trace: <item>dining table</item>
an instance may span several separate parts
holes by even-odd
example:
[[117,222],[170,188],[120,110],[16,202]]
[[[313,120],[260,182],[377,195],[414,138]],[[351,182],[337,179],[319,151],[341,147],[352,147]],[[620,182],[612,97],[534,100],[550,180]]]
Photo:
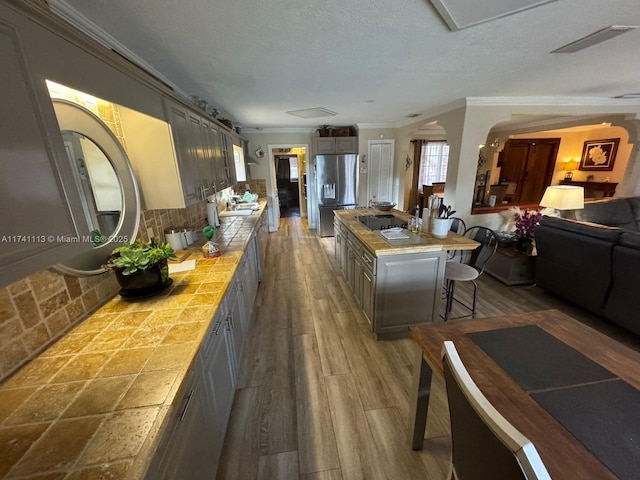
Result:
[[640,352],[557,310],[547,310],[471,320],[457,320],[412,326],[409,333],[420,349],[413,371],[413,390],[410,396],[409,444],[415,450],[422,448],[429,409],[432,379],[443,375],[442,348],[444,341],[453,341],[460,356],[471,377],[488,400],[507,420],[535,445],[552,479],[626,479],[639,478],[640,473]]

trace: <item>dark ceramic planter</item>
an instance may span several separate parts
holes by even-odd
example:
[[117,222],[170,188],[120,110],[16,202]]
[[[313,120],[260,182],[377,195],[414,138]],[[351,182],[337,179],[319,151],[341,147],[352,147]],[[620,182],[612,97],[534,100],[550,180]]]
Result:
[[530,254],[533,249],[533,239],[529,237],[520,237],[516,240],[515,249],[517,251],[526,254]]
[[148,269],[137,271],[129,275],[122,274],[123,269],[116,269],[115,271],[117,280],[122,288],[120,294],[127,297],[146,296],[160,292],[169,284],[167,260],[165,260]]

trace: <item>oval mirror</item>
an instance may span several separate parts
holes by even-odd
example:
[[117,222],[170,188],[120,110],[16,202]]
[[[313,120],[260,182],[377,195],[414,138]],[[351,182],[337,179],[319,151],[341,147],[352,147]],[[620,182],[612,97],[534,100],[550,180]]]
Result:
[[71,164],[77,186],[82,195],[83,209],[91,229],[81,241],[90,241],[94,243],[94,248],[77,255],[55,267],[62,272],[77,275],[90,275],[102,273],[107,270],[104,266],[113,249],[134,240],[138,232],[140,212],[140,202],[138,189],[131,165],[126,154],[119,141],[102,121],[87,109],[71,102],[55,99],[53,104],[68,158]]

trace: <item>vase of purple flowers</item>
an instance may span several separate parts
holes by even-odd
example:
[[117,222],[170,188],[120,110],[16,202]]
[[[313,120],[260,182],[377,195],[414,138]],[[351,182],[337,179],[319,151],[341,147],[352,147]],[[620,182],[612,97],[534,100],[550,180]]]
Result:
[[542,217],[541,211],[535,210],[517,210],[514,214],[515,223],[516,227],[515,231],[517,238],[515,248],[518,251],[529,255],[533,251],[534,232]]

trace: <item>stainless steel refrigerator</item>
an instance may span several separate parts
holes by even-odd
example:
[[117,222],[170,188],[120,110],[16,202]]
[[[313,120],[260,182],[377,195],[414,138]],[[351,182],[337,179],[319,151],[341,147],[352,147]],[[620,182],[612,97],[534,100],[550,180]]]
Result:
[[319,220],[319,234],[324,237],[334,235],[333,219],[334,215],[334,210],[355,208],[357,201],[357,154],[349,154],[345,155],[316,155],[316,189],[318,196]]

